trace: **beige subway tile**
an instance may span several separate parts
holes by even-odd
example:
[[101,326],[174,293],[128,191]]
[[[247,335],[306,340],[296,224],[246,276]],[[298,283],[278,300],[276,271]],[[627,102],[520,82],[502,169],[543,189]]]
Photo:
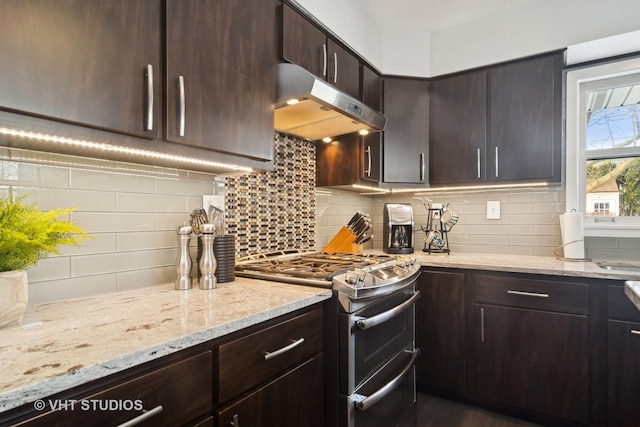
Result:
[[538,224],[536,225],[547,224],[552,225],[559,224],[559,220],[558,215],[550,214],[523,214],[521,215],[513,215],[509,216],[509,222],[512,224]]
[[533,247],[529,246],[514,246],[506,245],[504,246],[492,246],[488,252],[488,253],[510,255],[533,255]]
[[117,233],[117,251],[148,250],[163,248],[177,248],[178,243],[175,231],[148,231],[144,232],[137,232]]
[[180,213],[155,213],[155,230],[166,230],[175,231],[175,229],[185,223],[189,224],[189,216],[188,212]]
[[28,268],[27,272],[29,283],[36,282],[45,281],[68,278],[71,277],[70,270],[70,263],[71,257],[63,256],[52,256],[38,261],[36,265]]
[[[541,247],[536,246],[532,247],[532,255],[534,256],[555,257],[556,257],[555,252],[556,248],[558,247]],[[562,251],[560,250],[559,254],[562,254]]]
[[[108,293],[117,291],[116,280],[116,274],[97,275],[96,276],[73,278],[66,278],[62,280],[53,280],[29,284],[29,304],[39,304],[76,298]],[[76,319],[81,322],[83,319]]]
[[561,245],[561,240],[560,236],[543,236],[533,235],[535,236],[510,235],[508,242],[510,245],[519,246],[557,246]]
[[130,231],[149,231],[154,230],[155,223],[155,219],[154,215],[147,213],[127,213],[115,212],[111,213],[91,212],[74,212],[72,215],[72,220],[89,233],[127,232]]
[[156,251],[133,251],[131,252],[120,252],[116,253],[76,256],[71,259],[71,273],[72,277],[86,276],[111,273],[155,267],[157,264],[157,258]]
[[74,256],[115,252],[116,250],[116,233],[94,233],[91,238],[82,241],[78,243],[78,246],[70,245],[66,245],[59,248],[62,255]]
[[7,184],[27,186],[55,188],[69,188],[69,177],[68,170],[65,168],[14,161],[2,161],[0,164],[0,184]]
[[[122,291],[171,283],[175,282],[176,274],[175,267],[172,266],[168,267],[160,267],[141,270],[132,271],[117,273],[117,287],[118,291]],[[194,288],[198,287],[197,283],[194,279]]]
[[125,171],[119,172],[76,169],[70,169],[70,184],[72,189],[82,189],[112,192],[118,192],[141,193],[153,194],[155,190],[155,178],[132,173],[128,173]]
[[508,215],[529,214],[534,211],[533,205],[529,203],[506,203],[501,205],[501,215]]
[[463,240],[464,244],[475,245],[504,245],[508,244],[508,236],[500,235],[464,235]]
[[513,234],[524,235],[534,235],[534,226],[529,224],[505,224],[497,223],[495,224],[488,224],[486,227],[486,234],[494,234],[509,235]]
[[115,211],[116,206],[114,193],[91,191],[77,191],[65,189],[57,189],[37,188],[32,193],[31,199],[37,204],[40,210],[47,210],[59,208],[68,208],[73,207],[86,212],[95,211],[93,212]]
[[116,198],[117,202],[117,210],[121,212],[156,212],[160,213],[181,212],[187,212],[187,199],[183,196],[161,195],[122,193],[118,193]]

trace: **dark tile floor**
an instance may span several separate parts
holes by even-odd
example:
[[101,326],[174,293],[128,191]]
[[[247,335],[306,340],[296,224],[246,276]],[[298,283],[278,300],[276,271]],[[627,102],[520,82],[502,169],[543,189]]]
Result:
[[418,393],[418,398],[417,423],[418,427],[511,427],[515,426],[522,427],[536,427],[539,425],[492,412],[464,404],[443,399],[422,393]]

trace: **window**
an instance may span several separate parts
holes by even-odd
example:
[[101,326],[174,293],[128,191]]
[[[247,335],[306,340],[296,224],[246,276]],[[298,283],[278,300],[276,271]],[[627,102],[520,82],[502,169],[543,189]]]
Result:
[[576,69],[567,72],[567,131],[566,161],[567,210],[575,209],[586,214],[585,235],[627,237],[640,235],[640,58]]

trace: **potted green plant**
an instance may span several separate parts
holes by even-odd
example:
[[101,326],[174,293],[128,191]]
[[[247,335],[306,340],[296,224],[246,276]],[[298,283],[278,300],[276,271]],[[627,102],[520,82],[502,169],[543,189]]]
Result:
[[52,254],[59,254],[58,247],[62,245],[75,245],[91,236],[70,221],[60,219],[76,209],[75,208],[57,209],[45,212],[39,211],[35,205],[26,205],[22,202],[27,196],[17,197],[0,198],[0,327],[20,321],[26,309],[28,301],[28,279],[25,269]]

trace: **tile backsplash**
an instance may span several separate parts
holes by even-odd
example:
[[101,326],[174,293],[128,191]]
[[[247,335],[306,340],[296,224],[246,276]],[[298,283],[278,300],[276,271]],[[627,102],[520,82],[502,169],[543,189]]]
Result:
[[[39,303],[173,282],[176,274],[174,264],[177,253],[176,227],[188,220],[188,213],[202,205],[202,195],[216,193],[216,176],[209,174],[74,157],[0,147],[0,196],[28,194],[27,202],[35,202],[42,211],[62,207],[78,207],[69,218],[95,237],[76,247],[61,247],[62,255],[49,257],[28,270],[30,303]],[[228,232],[237,235],[237,256],[292,247],[321,250],[357,210],[370,213],[374,224],[374,238],[364,248],[382,249],[382,217],[384,202],[413,204],[416,226],[416,251],[421,251],[425,234],[418,231],[426,222],[425,202],[447,204],[460,218],[448,237],[452,252],[467,252],[551,256],[561,242],[558,215],[564,211],[564,187],[522,191],[502,191],[428,196],[429,200],[408,195],[361,196],[352,192],[315,187],[315,152],[311,143],[275,134],[276,158],[273,171],[227,177],[225,181],[226,218]],[[599,259],[640,259],[640,239],[586,238],[587,256]],[[501,220],[486,220],[486,203],[498,199],[501,203]],[[195,255],[195,238],[191,239],[192,254]]]

